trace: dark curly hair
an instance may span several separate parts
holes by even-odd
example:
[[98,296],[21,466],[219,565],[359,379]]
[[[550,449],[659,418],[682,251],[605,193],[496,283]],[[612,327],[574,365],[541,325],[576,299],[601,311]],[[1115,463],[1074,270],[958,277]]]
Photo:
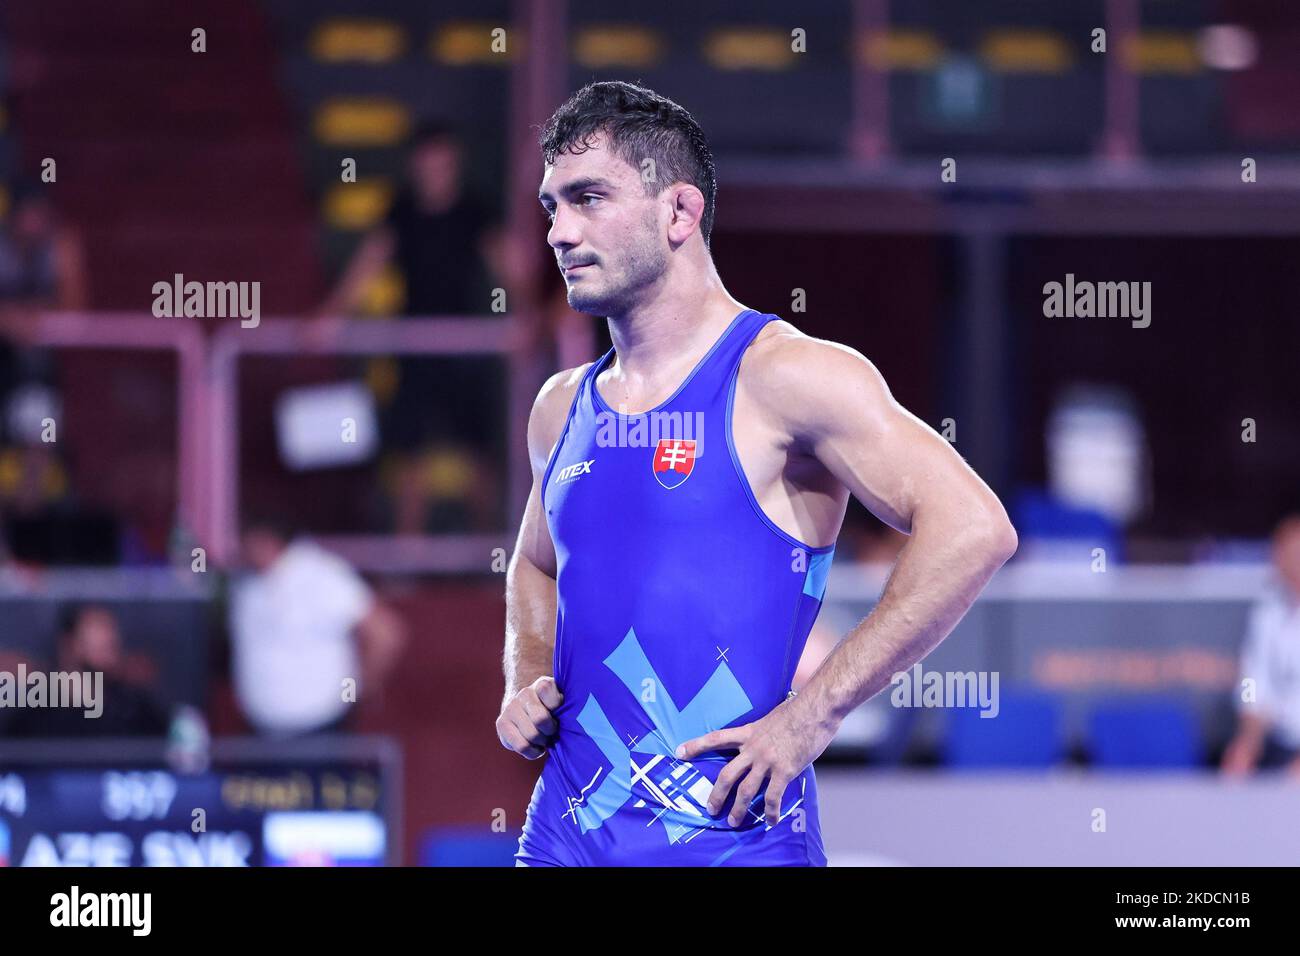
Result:
[[714,217],[716,174],[713,156],[702,129],[686,109],[650,89],[624,81],[592,82],[575,93],[551,116],[541,132],[540,143],[546,165],[553,164],[560,153],[580,153],[591,147],[591,139],[599,132],[605,133],[615,154],[637,169],[646,158],[653,159],[658,181],[645,183],[648,196],[655,196],[667,185],[681,181],[696,186],[703,195],[705,204],[700,226],[704,243],[709,246]]

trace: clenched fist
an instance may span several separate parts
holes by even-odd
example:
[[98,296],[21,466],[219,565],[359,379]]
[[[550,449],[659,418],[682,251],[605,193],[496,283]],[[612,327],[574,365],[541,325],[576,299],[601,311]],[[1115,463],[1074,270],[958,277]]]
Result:
[[516,693],[506,704],[496,722],[498,738],[506,749],[514,751],[531,760],[540,757],[559,728],[552,712],[560,706],[563,698],[552,676],[542,676]]

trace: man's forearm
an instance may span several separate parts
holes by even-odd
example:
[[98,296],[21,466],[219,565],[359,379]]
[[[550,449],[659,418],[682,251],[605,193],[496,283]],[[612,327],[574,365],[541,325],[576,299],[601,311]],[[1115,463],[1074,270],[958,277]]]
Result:
[[322,315],[333,315],[351,312],[359,303],[366,286],[378,276],[390,260],[394,251],[395,241],[386,227],[367,236],[347,265],[344,272],[320,310]]
[[356,628],[362,671],[362,686],[374,690],[380,689],[387,681],[397,663],[406,642],[406,628],[401,618],[393,609],[377,601]]
[[924,657],[950,633],[997,570],[1014,550],[1014,536],[995,522],[954,533],[950,526],[918,527],[902,550],[877,607],[845,637],[800,691],[800,701],[824,719],[838,723],[854,709],[889,685],[894,674],[907,670]]
[[1247,712],[1242,714],[1235,739],[1253,752],[1261,750],[1266,739],[1270,728],[1270,722],[1260,714]]
[[505,692],[503,700],[508,702],[521,689],[529,685],[539,677],[552,674],[556,617],[555,580],[524,558],[515,557],[507,573],[507,596],[506,637],[503,663],[505,678]]

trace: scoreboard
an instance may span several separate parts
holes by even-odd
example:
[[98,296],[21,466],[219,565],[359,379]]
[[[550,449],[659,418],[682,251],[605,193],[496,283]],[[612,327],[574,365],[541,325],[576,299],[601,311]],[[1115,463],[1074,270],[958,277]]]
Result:
[[207,768],[192,773],[171,766],[162,747],[133,741],[42,744],[40,751],[14,752],[14,745],[0,746],[0,866],[377,866],[394,862],[398,762],[392,744],[381,738],[322,739],[281,744],[239,740],[214,742]]

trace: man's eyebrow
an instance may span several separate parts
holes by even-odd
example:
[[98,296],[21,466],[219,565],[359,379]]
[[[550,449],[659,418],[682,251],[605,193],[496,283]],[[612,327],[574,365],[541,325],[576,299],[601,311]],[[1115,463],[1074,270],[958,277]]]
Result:
[[[614,184],[604,179],[596,177],[586,177],[574,181],[564,186],[561,192],[568,195],[572,195],[596,187],[611,189],[616,189]],[[551,193],[545,190],[540,190],[537,198],[543,203],[554,198]]]

